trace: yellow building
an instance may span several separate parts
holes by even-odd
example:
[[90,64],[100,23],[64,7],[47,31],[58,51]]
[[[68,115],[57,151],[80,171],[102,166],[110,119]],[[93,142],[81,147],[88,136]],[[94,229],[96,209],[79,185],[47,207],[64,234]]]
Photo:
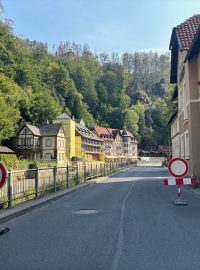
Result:
[[75,131],[76,127],[75,125],[75,121],[74,121],[65,113],[63,113],[63,114],[57,117],[57,119],[53,120],[53,123],[62,123],[65,132],[66,140],[66,155],[69,161],[72,157],[76,156],[75,149]]
[[85,161],[92,162],[104,162],[105,157],[103,141],[86,127],[84,121],[77,122],[69,117],[68,115],[64,113],[64,114],[60,115],[57,119],[52,122],[57,123],[62,123],[63,126],[65,131],[66,136],[66,140],[67,148],[66,146],[67,156],[70,161],[71,160],[78,158],[79,158]]

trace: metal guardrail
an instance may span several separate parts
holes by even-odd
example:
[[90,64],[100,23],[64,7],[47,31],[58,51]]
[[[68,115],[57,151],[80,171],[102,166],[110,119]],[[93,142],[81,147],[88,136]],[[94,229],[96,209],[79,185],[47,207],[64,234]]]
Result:
[[121,169],[126,168],[133,165],[131,162],[127,163],[124,162],[120,163],[115,162],[111,163],[99,164],[68,166],[60,167],[40,168],[25,170],[16,170],[8,171],[7,179],[7,183],[0,191],[0,209],[4,208],[8,208],[12,206],[29,200],[36,199],[48,193],[53,192],[71,187],[87,181],[94,178],[108,175],[114,172],[120,171]]

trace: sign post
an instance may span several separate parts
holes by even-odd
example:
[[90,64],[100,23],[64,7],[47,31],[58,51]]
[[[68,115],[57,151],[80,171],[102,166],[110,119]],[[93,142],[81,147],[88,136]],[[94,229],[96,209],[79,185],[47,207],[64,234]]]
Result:
[[189,166],[186,160],[182,158],[174,158],[169,162],[168,167],[169,174],[170,173],[176,179],[164,179],[164,185],[174,185],[178,186],[178,194],[177,198],[174,202],[174,205],[187,205],[187,201],[181,198],[181,186],[184,185],[190,184],[193,185],[196,183],[196,179],[192,178],[183,178],[188,174],[189,168]]
[[[0,162],[0,188],[1,190],[4,186],[6,182],[7,178],[7,172],[6,168],[3,163]],[[0,235],[1,235],[9,231],[9,228],[5,227],[2,227],[0,224]]]

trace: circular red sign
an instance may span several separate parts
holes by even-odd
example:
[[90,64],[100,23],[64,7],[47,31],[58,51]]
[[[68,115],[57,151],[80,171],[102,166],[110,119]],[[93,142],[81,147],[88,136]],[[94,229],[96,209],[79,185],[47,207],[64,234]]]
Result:
[[168,165],[168,169],[170,174],[175,177],[182,177],[186,176],[189,170],[189,166],[186,160],[182,158],[175,158],[171,160],[170,161]]
[[7,171],[4,165],[0,162],[0,189],[3,188],[4,184],[5,185],[7,177]]

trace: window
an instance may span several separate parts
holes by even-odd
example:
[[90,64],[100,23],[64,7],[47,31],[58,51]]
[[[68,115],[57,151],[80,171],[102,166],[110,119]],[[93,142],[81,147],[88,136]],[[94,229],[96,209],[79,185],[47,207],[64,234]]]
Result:
[[30,138],[26,138],[26,145],[30,145],[28,146],[32,145],[32,139]]
[[184,120],[188,119],[187,104],[187,98],[188,100],[187,95],[186,83],[184,81],[183,86],[183,104],[184,116]]
[[40,146],[40,143],[39,138],[35,138],[35,146]]
[[63,139],[62,142],[62,146],[64,149],[65,144]]
[[185,157],[189,157],[189,135],[187,130],[185,133]]
[[45,142],[45,146],[47,147],[51,147],[52,145],[52,139],[46,139]]
[[179,107],[179,110],[182,111],[183,105],[183,94],[181,90],[179,94],[179,99],[178,103]]
[[45,153],[45,160],[51,160],[52,158],[52,154],[50,153]]
[[184,137],[182,133],[181,138],[181,157],[184,157]]
[[62,160],[64,160],[64,153],[62,153]]
[[25,145],[25,139],[24,138],[20,138],[19,141],[19,145],[23,145],[21,146]]

